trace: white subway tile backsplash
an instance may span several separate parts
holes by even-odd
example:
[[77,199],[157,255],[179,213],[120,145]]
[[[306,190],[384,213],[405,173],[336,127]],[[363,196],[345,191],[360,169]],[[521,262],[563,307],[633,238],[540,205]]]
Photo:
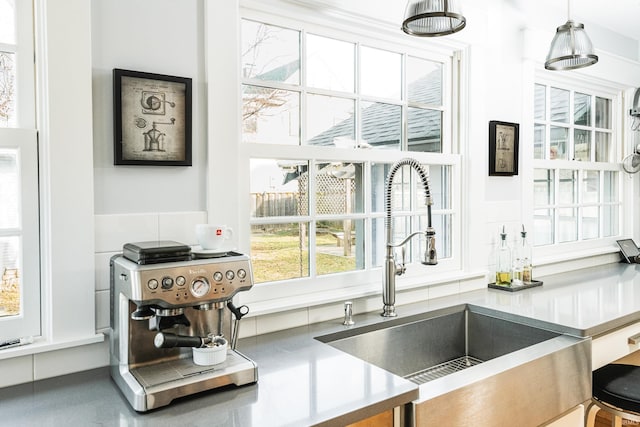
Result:
[[472,291],[486,288],[489,282],[486,278],[472,278],[474,279],[462,280],[460,283],[460,293],[468,292]]
[[96,330],[98,331],[103,330],[109,328],[110,324],[110,289],[105,290],[97,291],[95,297],[95,316]]
[[459,282],[455,282],[447,283],[440,285],[434,285],[428,288],[428,299],[432,299],[447,296],[458,294],[460,290]]
[[195,233],[195,224],[207,223],[207,216],[206,212],[185,212],[181,213],[162,213],[158,215],[159,229],[159,240],[170,240],[179,242],[190,245],[197,245],[197,239]]
[[377,311],[382,312],[382,297],[379,295],[373,295],[371,296],[357,299],[354,305],[354,313],[361,313]]
[[97,253],[106,252],[114,252],[121,251],[124,244],[130,242],[152,241],[159,239],[158,231],[159,227],[157,214],[128,214],[124,215],[95,215],[96,239],[96,246],[95,250]]
[[[344,316],[344,302],[338,302],[338,303],[322,305],[320,306],[309,307],[309,324],[317,323],[334,319],[342,319]],[[355,301],[351,302],[355,304],[352,307],[354,315],[356,312],[357,314]]]
[[241,319],[239,333],[238,338],[250,337],[257,335],[257,317],[246,317]]
[[256,332],[259,335],[280,330],[292,328],[309,324],[308,309],[304,308],[300,309],[277,313],[264,315],[259,317],[256,322],[257,323]]
[[34,376],[33,380],[38,380],[73,373],[105,366],[109,366],[109,341],[105,340],[99,343],[86,345],[59,350],[35,354],[33,355],[34,361]]
[[[429,288],[417,288],[396,293],[396,305],[400,305],[412,303],[419,301],[423,301],[429,298]],[[382,311],[382,307],[383,305],[382,301],[382,297],[378,297],[380,311]]]
[[24,356],[4,359],[0,363],[2,375],[0,375],[0,388],[9,386],[33,381],[33,356],[31,355]]
[[95,291],[109,290],[110,286],[110,267],[109,265],[111,256],[112,256],[119,252],[107,252],[103,253],[95,253]]

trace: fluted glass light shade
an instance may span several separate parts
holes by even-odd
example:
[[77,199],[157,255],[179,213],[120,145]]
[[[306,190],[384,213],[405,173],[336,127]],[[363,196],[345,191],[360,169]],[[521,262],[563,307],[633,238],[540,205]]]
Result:
[[405,12],[405,18],[401,27],[405,33],[416,36],[427,37],[441,36],[454,33],[463,29],[466,24],[466,19],[457,8],[455,0],[409,0]]
[[594,53],[593,46],[585,30],[583,24],[575,22],[571,20],[571,0],[567,0],[568,16],[567,22],[563,25],[559,26],[553,39],[545,63],[545,68],[549,70],[569,70],[576,69],[592,65],[598,62],[598,57]]

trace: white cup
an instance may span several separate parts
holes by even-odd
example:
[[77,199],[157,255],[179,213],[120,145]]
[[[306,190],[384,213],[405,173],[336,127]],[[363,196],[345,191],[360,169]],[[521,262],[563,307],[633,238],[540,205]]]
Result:
[[233,236],[233,230],[225,225],[201,224],[196,224],[196,235],[199,245],[205,250],[211,250],[220,249],[224,244],[228,240]]
[[216,336],[212,343],[200,348],[192,348],[193,362],[197,365],[203,366],[214,365],[224,362],[227,356],[227,351],[228,345],[227,340],[220,336]]

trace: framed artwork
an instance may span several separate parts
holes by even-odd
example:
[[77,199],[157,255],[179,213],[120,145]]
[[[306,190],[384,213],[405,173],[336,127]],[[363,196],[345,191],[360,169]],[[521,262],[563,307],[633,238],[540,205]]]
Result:
[[123,165],[192,166],[192,78],[178,77],[119,69],[113,69],[114,102],[114,165]]
[[489,121],[489,176],[509,176],[518,175],[518,154],[519,132],[519,124],[496,121]]

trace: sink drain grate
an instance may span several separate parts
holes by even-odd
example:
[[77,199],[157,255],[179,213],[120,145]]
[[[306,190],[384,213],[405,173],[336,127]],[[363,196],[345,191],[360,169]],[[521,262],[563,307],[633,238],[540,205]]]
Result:
[[483,362],[482,360],[468,356],[463,356],[423,370],[405,376],[405,378],[417,384],[422,384],[468,368],[479,364]]

